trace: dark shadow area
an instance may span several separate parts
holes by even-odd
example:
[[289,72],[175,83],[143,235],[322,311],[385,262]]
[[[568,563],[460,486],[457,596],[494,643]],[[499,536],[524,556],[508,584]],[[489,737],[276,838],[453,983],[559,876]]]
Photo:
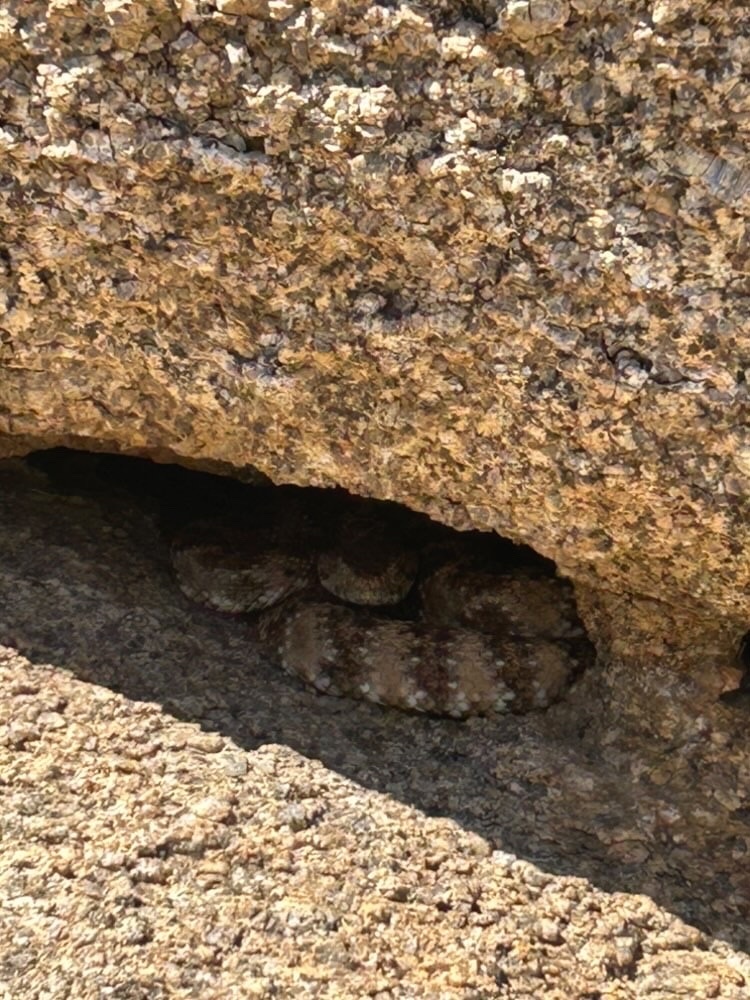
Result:
[[[683,919],[741,949],[749,945],[750,877],[744,874],[750,852],[750,811],[744,803],[724,805],[712,792],[721,768],[720,746],[705,774],[698,755],[671,772],[663,747],[602,745],[586,740],[588,720],[607,707],[586,702],[573,688],[578,717],[574,727],[554,711],[464,721],[416,715],[355,701],[321,696],[264,660],[253,643],[253,624],[243,617],[217,614],[188,600],[177,587],[170,560],[169,539],[191,518],[224,511],[240,517],[249,508],[249,484],[136,459],[56,450],[0,463],[0,642],[37,661],[49,661],[88,682],[103,685],[133,700],[158,702],[170,714],[226,736],[248,751],[267,743],[285,744],[356,782],[435,816],[449,817],[500,849],[527,859],[550,873],[586,877],[602,890],[645,894]],[[479,533],[476,542],[519,562],[551,566],[530,551]],[[724,746],[743,737],[727,732]]]
[[750,632],[746,632],[738,644],[736,654],[736,662],[742,673],[738,687],[721,695],[721,701],[725,704],[735,706],[743,709],[750,708]]

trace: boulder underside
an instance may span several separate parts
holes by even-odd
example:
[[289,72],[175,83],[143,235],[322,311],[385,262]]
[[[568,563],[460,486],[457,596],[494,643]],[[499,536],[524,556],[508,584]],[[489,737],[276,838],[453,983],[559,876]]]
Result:
[[750,7],[683,0],[401,4],[240,0],[91,4],[10,1],[0,14],[0,450],[7,456],[57,444],[141,455],[245,476],[258,469],[276,482],[345,487],[354,493],[397,500],[453,526],[493,529],[550,557],[576,584],[580,608],[603,665],[595,681],[619,713],[668,736],[708,710],[741,676],[731,657],[748,626],[750,435],[745,419],[750,365],[746,142],[750,91],[742,75],[750,45],[740,30]]

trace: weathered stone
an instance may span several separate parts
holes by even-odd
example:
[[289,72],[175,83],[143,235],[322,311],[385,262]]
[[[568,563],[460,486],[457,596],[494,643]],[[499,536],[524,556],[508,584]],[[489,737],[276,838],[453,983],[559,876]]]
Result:
[[456,723],[318,695],[259,656],[249,622],[197,608],[181,594],[169,572],[166,546],[148,499],[117,488],[92,490],[48,478],[24,461],[0,463],[0,792],[0,992],[14,1000],[42,997],[298,998],[388,997],[392,1000],[512,1000],[706,998],[746,1000],[750,985],[749,762],[745,722],[721,727],[720,711],[668,747],[632,732],[623,740],[614,726],[592,745],[584,721],[601,700],[601,684],[571,692],[577,728],[560,730],[558,710]]
[[697,715],[724,690],[731,655],[750,618],[749,504],[747,217],[750,189],[746,158],[748,5],[661,0],[649,11],[634,0],[560,0],[382,5],[369,2],[108,2],[9,0],[0,14],[0,222],[0,431],[6,455],[58,443],[265,472],[276,481],[345,486],[356,493],[397,499],[456,526],[491,528],[536,547],[576,581],[586,623],[633,714],[658,728],[652,704],[626,671],[682,676]]

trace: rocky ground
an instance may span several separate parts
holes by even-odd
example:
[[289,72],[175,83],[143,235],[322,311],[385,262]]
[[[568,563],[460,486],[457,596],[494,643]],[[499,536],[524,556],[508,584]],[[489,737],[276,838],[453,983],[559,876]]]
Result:
[[[14,998],[267,997],[749,997],[750,688],[724,701],[743,677],[734,656],[750,625],[750,435],[748,86],[750,3],[713,0],[315,0],[105,0],[5,0],[0,12],[0,452],[12,460],[0,468],[0,642],[3,646],[1,989]],[[342,486],[359,495],[396,500],[456,528],[484,528],[533,547],[569,576],[598,659],[562,704],[543,716],[454,723],[319,697],[260,659],[250,623],[192,607],[174,585],[162,530],[164,498],[146,481],[90,482],[84,467],[67,482],[17,458],[54,445],[132,455],[303,486]],[[196,474],[172,495],[183,506],[208,482]]]
[[743,998],[750,995],[748,833],[746,717],[719,705],[698,734],[672,747],[614,730],[606,741],[589,721],[596,713],[596,668],[561,710],[538,716],[454,723],[318,696],[257,658],[249,624],[192,606],[174,586],[153,497],[124,488],[89,490],[63,486],[15,459],[0,466],[0,754],[1,764],[0,995],[14,998],[304,997],[453,998]]

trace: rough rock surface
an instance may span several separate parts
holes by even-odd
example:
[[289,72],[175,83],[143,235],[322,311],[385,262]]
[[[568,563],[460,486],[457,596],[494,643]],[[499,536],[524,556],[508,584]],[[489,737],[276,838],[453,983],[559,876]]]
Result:
[[[64,489],[17,460],[0,464],[0,995],[16,1000],[185,997],[338,998],[481,1000],[697,1000],[744,1000],[750,994],[750,905],[747,734],[728,711],[717,707],[700,740],[665,751],[612,730],[605,746],[567,724],[565,713],[453,723],[316,695],[253,655],[247,623],[194,607],[177,590],[151,501],[124,491]],[[579,713],[590,695],[573,693]]]
[[253,465],[278,481],[344,486],[359,494],[398,499],[454,525],[493,528],[550,556],[578,583],[581,611],[609,666],[615,709],[671,737],[725,689],[722,669],[748,625],[750,441],[747,422],[750,171],[746,167],[750,5],[706,0],[442,0],[424,4],[337,0],[105,0],[8,0],[0,12],[0,426],[5,455],[57,442],[244,470]]

